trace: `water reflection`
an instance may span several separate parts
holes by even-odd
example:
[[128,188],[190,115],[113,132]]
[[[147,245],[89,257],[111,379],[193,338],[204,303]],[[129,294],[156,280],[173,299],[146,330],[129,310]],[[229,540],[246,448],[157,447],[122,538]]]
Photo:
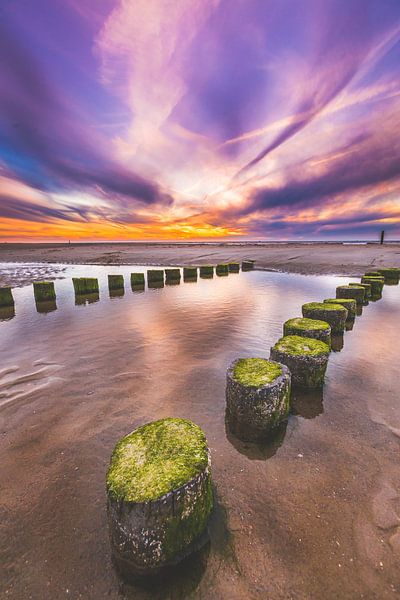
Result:
[[344,335],[342,334],[333,334],[331,337],[331,347],[334,353],[335,352],[339,352],[343,349],[344,345]]
[[368,301],[364,301],[362,305],[361,304],[357,304],[356,307],[356,316],[362,316],[363,312],[363,306],[367,306],[368,305]]
[[355,320],[354,318],[352,319],[347,319],[345,323],[345,331],[352,331],[354,327]]
[[0,321],[4,321],[9,320],[15,317],[15,306],[10,306],[8,307],[0,307]]
[[143,598],[143,592],[147,592],[146,597],[156,600],[187,600],[198,587],[204,575],[209,558],[211,545],[209,540],[200,549],[177,565],[163,571],[159,574],[139,581],[123,582],[121,579],[121,591],[124,598],[135,600],[139,597]]
[[165,284],[167,286],[176,286],[181,284],[180,279],[166,279]]
[[156,289],[163,288],[164,286],[164,282],[162,281],[148,281],[148,288],[151,289]]
[[37,312],[41,314],[46,314],[54,311],[58,309],[57,308],[56,300],[50,300],[46,301],[36,301],[35,303]]
[[100,297],[99,293],[95,292],[97,293],[85,294],[75,294],[75,305],[77,306],[89,304],[93,304],[99,301]]
[[257,442],[243,441],[236,437],[230,428],[227,413],[225,413],[225,431],[226,437],[230,444],[241,454],[252,460],[265,460],[274,456],[283,443],[286,434],[287,426],[287,421],[282,423],[271,432],[264,437],[266,438]]
[[291,414],[300,416],[306,419],[313,419],[323,413],[323,388],[318,389],[308,390],[293,389],[292,392],[290,410]]
[[143,293],[145,290],[145,284],[143,283],[144,284],[139,284],[131,285],[132,292],[137,293]]
[[109,297],[112,298],[120,298],[124,296],[125,292],[124,288],[120,288],[116,289],[109,289]]
[[[225,424],[226,367],[238,356],[267,356],[270,348],[281,335],[283,321],[298,315],[303,303],[332,295],[342,279],[332,276],[312,277],[253,271],[230,278],[198,279],[196,285],[181,285],[147,293],[127,293],[118,301],[109,300],[107,276],[110,267],[68,266],[63,280],[56,280],[57,308],[47,319],[36,313],[31,287],[15,289],[16,317],[0,323],[1,372],[0,379],[2,480],[8,483],[2,487],[2,530],[6,543],[7,564],[0,577],[0,597],[9,588],[15,598],[61,599],[69,589],[69,597],[148,600],[182,598],[196,600],[290,598],[295,588],[299,599],[328,597],[324,590],[337,590],[343,555],[355,558],[340,581],[342,597],[357,598],[370,593],[364,573],[374,573],[369,552],[369,541],[376,538],[385,568],[376,573],[379,589],[398,578],[398,559],[386,541],[388,536],[370,519],[382,481],[400,495],[398,468],[398,354],[396,326],[400,318],[399,287],[385,287],[383,301],[366,307],[353,333],[347,335],[342,353],[330,355],[324,391],[294,390],[289,423],[263,444],[243,443],[231,435]],[[115,442],[138,425],[167,416],[189,418],[204,429],[211,449],[213,477],[228,515],[217,507],[209,523],[210,544],[202,550],[206,557],[179,566],[175,577],[155,591],[124,584],[122,591],[111,564],[105,505],[105,473]],[[77,304],[95,303],[87,310],[75,308],[70,276],[85,277],[98,276],[100,294],[75,298]],[[114,270],[128,278],[132,268],[120,266]],[[29,488],[29,511],[25,506]]]

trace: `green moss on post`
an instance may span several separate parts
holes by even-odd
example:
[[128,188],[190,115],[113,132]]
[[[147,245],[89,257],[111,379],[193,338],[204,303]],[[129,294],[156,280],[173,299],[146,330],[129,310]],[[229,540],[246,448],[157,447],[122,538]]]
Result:
[[325,303],[311,302],[312,303],[307,303],[302,306],[302,311],[303,317],[313,319],[321,320],[327,322],[331,327],[332,334],[343,333],[348,315],[348,311],[342,305]]
[[285,365],[261,358],[244,358],[235,360],[229,368],[227,374],[226,397],[226,416],[229,428],[235,436],[245,441],[257,441],[263,438],[287,419],[289,411],[291,380],[289,369]]
[[183,270],[183,277],[185,281],[190,281],[197,280],[198,273],[198,269],[199,268],[190,266],[191,267],[184,267]]
[[210,465],[210,455],[204,434],[198,426],[184,419],[169,418],[151,423],[139,428],[119,441],[113,452],[106,480],[108,503],[108,516],[112,548],[115,561],[122,573],[131,576],[151,575],[168,566],[179,562],[206,541],[206,527],[213,505]]
[[228,266],[229,272],[234,273],[238,273],[240,270],[240,263],[238,263],[232,262],[234,263],[229,263]]
[[247,261],[242,261],[242,271],[248,271],[253,269],[254,267],[254,261],[246,260]]
[[365,298],[366,300],[371,297],[371,292],[372,294],[371,288],[371,284],[365,283],[349,283],[349,286],[352,287],[356,287],[360,286],[364,287],[365,291]]
[[384,284],[384,279],[382,278],[377,278],[373,277],[363,276],[361,280],[361,283],[367,283],[371,285],[371,298],[381,296]]
[[98,292],[93,292],[95,293],[85,294],[75,294],[75,305],[77,306],[81,305],[92,304],[98,302],[100,297]]
[[109,290],[120,290],[124,289],[124,279],[123,275],[117,274],[119,275],[108,275],[108,284]]
[[144,273],[131,273],[130,282],[131,280],[131,285],[132,289],[139,288],[143,289],[145,285],[145,280]]
[[99,287],[97,278],[74,278],[72,279],[75,292],[78,295],[83,294],[87,295],[88,294],[94,294],[99,293]]
[[368,271],[364,273],[365,276],[380,277],[381,277],[381,273],[378,271]]
[[354,320],[356,316],[357,304],[356,300],[351,298],[337,298],[333,299],[324,299],[324,303],[334,304],[338,304],[342,306],[347,309],[348,313],[347,320]]
[[49,301],[53,301],[56,299],[56,295],[55,291],[54,282],[33,282],[34,297],[36,302]]
[[204,265],[200,266],[200,277],[203,278],[212,278],[214,273],[214,267],[211,265]]
[[181,273],[179,268],[166,268],[165,271],[166,283],[175,282],[179,282],[181,278]]
[[219,276],[224,276],[229,274],[229,269],[228,264],[217,264],[216,269],[216,274]]
[[400,278],[400,268],[390,267],[392,268],[389,267],[385,268],[381,268],[377,270],[379,274],[383,276],[385,280],[385,283],[394,284],[398,283]]
[[365,298],[365,289],[361,286],[341,285],[336,288],[336,298],[347,298],[354,299],[357,304],[362,304]]
[[164,271],[159,269],[154,269],[156,270],[148,270],[147,273],[147,278],[148,284],[153,283],[164,283]]
[[303,337],[316,339],[325,342],[330,348],[331,342],[331,326],[326,322],[321,320],[297,317],[290,319],[283,324],[283,336],[296,335]]
[[13,307],[14,305],[14,300],[11,287],[0,287],[0,307]]
[[284,364],[288,367],[292,376],[292,384],[300,387],[309,388],[315,388],[323,386],[325,373],[329,357],[330,349],[327,344],[319,340],[293,335],[282,337],[271,349],[270,355],[271,359]]

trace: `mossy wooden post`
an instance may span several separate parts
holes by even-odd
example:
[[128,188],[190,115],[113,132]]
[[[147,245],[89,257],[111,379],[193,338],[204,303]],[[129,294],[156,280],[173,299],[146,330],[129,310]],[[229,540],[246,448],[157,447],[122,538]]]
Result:
[[333,304],[338,304],[342,306],[347,309],[348,313],[346,323],[355,319],[357,312],[357,303],[355,299],[349,298],[330,298],[323,301],[324,303]]
[[124,279],[123,275],[117,274],[111,274],[113,275],[108,275],[108,287],[110,291],[121,290],[125,289],[124,288]]
[[283,324],[283,336],[294,335],[302,337],[317,339],[326,343],[330,348],[331,342],[331,327],[327,322],[320,320],[299,317],[290,319]]
[[377,271],[380,275],[384,277],[385,281],[385,283],[394,284],[399,283],[400,275],[400,268],[391,267],[384,267],[377,269]]
[[156,574],[168,566],[176,564],[200,547],[207,539],[207,522],[213,507],[213,498],[210,466],[210,455],[205,436],[201,429],[190,421],[177,418],[166,418],[140,427],[119,441],[113,451],[106,479],[108,519],[113,557],[116,565],[122,574],[128,577],[141,577]]
[[265,438],[267,434],[288,418],[290,398],[291,378],[289,370],[285,365],[261,358],[243,358],[233,361],[227,372],[226,395],[226,415],[229,428],[235,436],[245,441],[257,441]]
[[165,270],[165,281],[167,284],[170,283],[179,283],[181,278],[181,273],[179,268],[168,268],[166,269]]
[[303,317],[313,319],[322,320],[330,324],[332,334],[343,333],[348,314],[348,311],[343,306],[336,304],[321,303],[315,302],[307,303],[302,306],[302,311]]
[[217,264],[216,267],[216,274],[219,276],[225,276],[229,274],[229,269],[228,264]]
[[0,307],[13,307],[14,305],[14,300],[11,287],[0,287]]
[[361,283],[367,283],[371,285],[371,299],[379,297],[381,297],[384,284],[384,278],[371,277],[367,276],[363,276],[361,280]]
[[152,270],[148,270],[147,273],[147,277],[148,287],[151,288],[159,288],[164,286],[164,271],[159,269],[156,269]]
[[365,289],[361,286],[341,285],[336,288],[336,298],[347,298],[354,299],[357,304],[362,304],[365,298]]
[[144,289],[145,285],[145,280],[144,273],[131,273],[130,282],[131,280],[131,288],[134,290]]
[[368,271],[363,274],[367,276],[377,277],[381,277],[381,273],[378,271]]
[[283,337],[271,348],[270,357],[271,359],[284,364],[289,368],[292,378],[292,385],[305,388],[317,388],[323,385],[324,379],[329,357],[330,349],[326,343],[315,339],[293,335]]
[[371,296],[371,284],[365,283],[349,283],[349,286],[352,287],[356,287],[360,286],[364,287],[365,291],[365,300],[368,300]]
[[55,289],[53,281],[49,282],[33,282],[34,297],[36,302],[41,302],[56,301],[56,296]]
[[214,267],[211,265],[204,265],[200,266],[200,277],[203,278],[212,278],[214,273]]
[[184,267],[183,270],[183,275],[184,281],[192,281],[197,280],[198,272],[198,271],[197,267]]
[[232,263],[228,263],[228,269],[230,273],[239,273],[240,269],[240,263],[234,262]]
[[100,293],[99,292],[98,278],[74,278],[72,279],[75,292],[76,295],[81,295],[96,294]]
[[254,267],[254,261],[246,260],[247,261],[242,261],[242,271],[248,271],[253,269]]

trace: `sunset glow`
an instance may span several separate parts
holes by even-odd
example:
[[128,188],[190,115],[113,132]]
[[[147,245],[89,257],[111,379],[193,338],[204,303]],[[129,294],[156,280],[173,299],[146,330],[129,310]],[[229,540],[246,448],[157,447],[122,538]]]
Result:
[[0,9],[0,241],[232,239],[376,239],[383,228],[389,240],[400,238],[400,3],[396,0],[302,0],[237,0],[133,0],[38,0],[34,2],[8,1]]

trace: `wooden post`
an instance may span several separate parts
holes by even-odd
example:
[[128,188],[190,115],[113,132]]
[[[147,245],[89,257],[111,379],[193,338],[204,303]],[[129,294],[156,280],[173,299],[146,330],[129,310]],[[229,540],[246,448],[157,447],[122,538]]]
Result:
[[383,229],[381,232],[380,239],[380,244],[382,245],[384,242],[384,237],[385,233]]

